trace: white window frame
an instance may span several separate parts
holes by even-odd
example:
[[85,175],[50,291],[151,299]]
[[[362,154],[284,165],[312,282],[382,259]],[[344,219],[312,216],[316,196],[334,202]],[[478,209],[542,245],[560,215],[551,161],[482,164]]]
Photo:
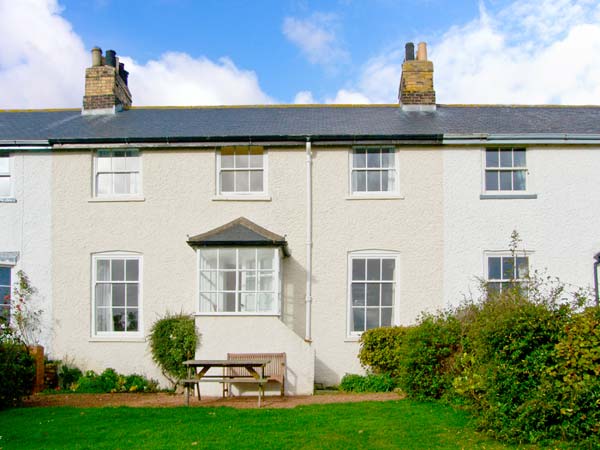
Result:
[[[348,190],[350,198],[366,198],[391,197],[395,198],[400,196],[399,150],[394,146],[382,145],[380,146],[356,146],[350,149],[348,153]],[[390,168],[382,168],[381,166],[376,168],[369,168],[365,167],[364,170],[380,171],[384,170],[393,171],[395,174],[395,184],[393,189],[384,191],[354,191],[352,184],[353,172],[364,168],[354,168],[354,155],[357,150],[369,150],[371,149],[377,149],[381,150],[385,149],[392,150],[392,154],[394,155],[394,165]]]
[[[256,146],[229,146],[216,149],[216,194],[217,198],[249,199],[249,200],[260,199],[265,199],[268,195],[269,184],[268,175],[269,171],[268,162],[268,152],[264,147]],[[263,174],[263,189],[260,191],[254,191],[240,192],[230,191],[222,192],[221,173],[225,171],[229,171],[233,172],[240,171],[258,171],[262,170]],[[223,169],[221,161],[221,152],[224,150],[233,150],[235,152],[241,151],[248,152],[253,149],[259,149],[262,153],[262,169],[259,168],[229,168]]]
[[[252,246],[226,247],[214,247],[200,247],[196,249],[197,264],[196,315],[203,316],[281,316],[282,310],[282,253],[280,248],[276,247],[256,247]],[[239,249],[269,249],[273,251],[274,260],[273,261],[273,289],[275,305],[275,310],[262,312],[252,311],[237,311],[233,312],[223,311],[201,311],[200,301],[201,303],[201,288],[201,252],[204,250],[225,250],[236,249],[236,288],[234,292],[236,296],[236,309],[238,309],[240,304],[238,297],[239,294],[244,293],[239,286],[239,276],[237,275],[240,271],[239,260]],[[211,292],[224,292],[220,290]],[[248,292],[258,292],[258,290]],[[222,269],[216,269],[217,272]]]
[[347,338],[356,339],[360,337],[363,332],[359,331],[354,331],[351,329],[352,319],[352,284],[353,280],[352,271],[352,262],[356,259],[391,259],[395,260],[394,278],[393,282],[394,286],[394,293],[393,297],[391,325],[394,326],[400,323],[399,311],[400,299],[400,253],[396,251],[384,250],[360,250],[348,252],[347,263],[347,281],[346,285],[347,291],[347,298],[346,307],[347,311],[346,328],[346,332]]
[[[513,280],[503,278],[497,279],[489,279],[489,259],[493,257],[500,258],[520,258],[524,257],[527,258],[528,269],[528,273],[531,273],[533,251],[529,250],[519,250],[515,252],[511,252],[510,250],[498,250],[494,251],[484,251],[484,274],[483,278],[486,283],[500,283],[500,291],[502,291],[502,284],[507,283],[511,281],[519,283],[527,282],[526,278],[522,277],[513,279]],[[501,267],[501,277],[503,277],[502,270],[502,264]],[[516,260],[512,262],[516,265]]]
[[[5,264],[0,264],[0,269],[9,269],[9,285],[0,285],[3,287],[9,287],[9,299],[7,304],[8,306],[8,318],[9,318],[8,322],[9,324],[11,319],[12,313],[12,308],[13,282],[14,284],[13,275],[13,266]],[[4,299],[0,297],[0,304],[1,304],[0,308],[6,309]],[[1,318],[1,313],[0,316]]]
[[[530,151],[527,147],[521,146],[506,147],[498,146],[496,147],[490,146],[482,149],[482,191],[484,194],[495,195],[505,195],[512,196],[527,195],[531,193],[530,178],[529,168],[530,166]],[[500,179],[498,184],[499,189],[495,190],[488,190],[486,180],[486,176],[488,171],[509,172],[513,174],[518,171],[524,171],[525,175],[525,190],[515,190],[513,184],[513,189],[507,190],[500,189]],[[487,167],[487,150],[494,150],[498,151],[507,150],[511,151],[512,167],[500,167],[500,154],[499,157],[499,163],[498,167]],[[523,150],[525,153],[525,166],[514,166],[514,150]],[[514,184],[514,180],[510,182]]]
[[14,191],[13,174],[14,170],[13,159],[12,155],[9,153],[4,151],[0,151],[0,158],[6,158],[8,161],[8,171],[0,171],[0,178],[8,178],[9,191],[7,195],[0,195],[0,199],[10,199],[14,198]]
[[[139,200],[143,198],[143,163],[142,153],[139,149],[133,148],[120,149],[110,148],[98,148],[93,153],[93,169],[92,192],[92,196],[94,199]],[[114,193],[114,179],[111,185],[111,193],[103,194],[98,193],[98,175],[101,173],[111,174],[120,173],[137,173],[137,192],[133,193]],[[138,161],[138,170],[123,170],[99,171],[98,168],[99,152],[110,152],[112,160],[114,152],[136,152]]]
[[[91,263],[91,338],[115,338],[120,340],[135,339],[140,339],[144,337],[143,308],[143,257],[142,253],[122,251],[116,251],[112,252],[102,252],[92,254]],[[96,294],[97,272],[97,261],[101,259],[107,259],[138,260],[138,331],[98,331],[96,328]]]

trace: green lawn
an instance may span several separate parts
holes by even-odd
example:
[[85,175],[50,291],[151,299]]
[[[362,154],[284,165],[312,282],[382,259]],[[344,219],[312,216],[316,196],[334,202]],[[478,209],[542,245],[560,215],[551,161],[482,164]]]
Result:
[[188,448],[287,448],[343,449],[378,448],[426,449],[470,449],[474,448],[491,449],[510,448],[475,432],[467,414],[436,403],[422,403],[403,400],[397,401],[302,406],[292,409],[245,410],[229,408],[184,408],[79,408],[63,407],[41,408],[20,408],[0,412],[0,449],[38,449],[67,448],[71,449]]

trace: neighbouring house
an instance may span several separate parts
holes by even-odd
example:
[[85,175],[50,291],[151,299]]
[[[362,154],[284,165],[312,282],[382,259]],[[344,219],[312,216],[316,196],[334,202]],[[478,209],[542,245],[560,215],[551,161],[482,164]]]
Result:
[[[224,358],[228,352],[286,352],[288,394],[311,394],[314,383],[337,384],[345,373],[360,372],[358,339],[364,329],[414,322],[420,313],[457,303],[484,278],[498,287],[542,267],[572,285],[591,285],[593,257],[600,248],[600,176],[600,106],[437,105],[431,63],[427,58],[426,46],[407,44],[397,105],[291,105],[223,107],[133,108],[125,68],[113,51],[92,50],[92,66],[86,70],[83,110],[0,111],[0,293],[5,292],[21,267],[39,289],[45,315],[43,343],[52,357],[69,358],[85,368],[101,370],[107,367],[159,377],[145,339],[153,322],[167,312],[193,312],[201,336],[197,357]],[[518,254],[511,254],[507,246],[513,229],[523,238]]]

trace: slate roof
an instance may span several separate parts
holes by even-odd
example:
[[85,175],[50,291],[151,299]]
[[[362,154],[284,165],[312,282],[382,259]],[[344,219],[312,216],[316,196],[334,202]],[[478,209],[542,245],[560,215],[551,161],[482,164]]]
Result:
[[53,143],[68,142],[126,142],[205,141],[262,139],[271,140],[309,137],[326,139],[345,138],[395,138],[423,136],[440,139],[442,135],[514,134],[600,134],[600,106],[481,106],[439,105],[435,112],[405,112],[397,105],[348,106],[338,105],[293,106],[282,106],[155,108],[135,108],[112,115],[82,115],[80,110],[32,111],[0,111],[0,141],[23,140],[49,140]]
[[281,236],[261,227],[253,222],[244,217],[239,218],[207,232],[188,238],[188,244],[193,247],[204,246],[281,246],[285,256],[289,256],[289,252],[287,246],[287,242],[284,236]]

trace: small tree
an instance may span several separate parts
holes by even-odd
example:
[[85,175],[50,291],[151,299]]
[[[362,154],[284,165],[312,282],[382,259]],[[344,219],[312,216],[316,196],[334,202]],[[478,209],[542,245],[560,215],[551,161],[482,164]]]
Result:
[[29,346],[33,346],[39,343],[38,337],[41,330],[41,317],[42,311],[33,307],[33,296],[37,293],[37,289],[32,285],[27,274],[20,269],[17,273],[17,280],[14,284],[13,289],[13,296],[11,300],[11,305],[12,323],[18,335],[25,345]]
[[186,376],[186,369],[182,362],[193,358],[199,341],[199,335],[196,330],[194,319],[191,315],[179,314],[168,314],[156,321],[153,325],[149,336],[153,360],[157,363],[163,374],[175,387],[179,381]]

